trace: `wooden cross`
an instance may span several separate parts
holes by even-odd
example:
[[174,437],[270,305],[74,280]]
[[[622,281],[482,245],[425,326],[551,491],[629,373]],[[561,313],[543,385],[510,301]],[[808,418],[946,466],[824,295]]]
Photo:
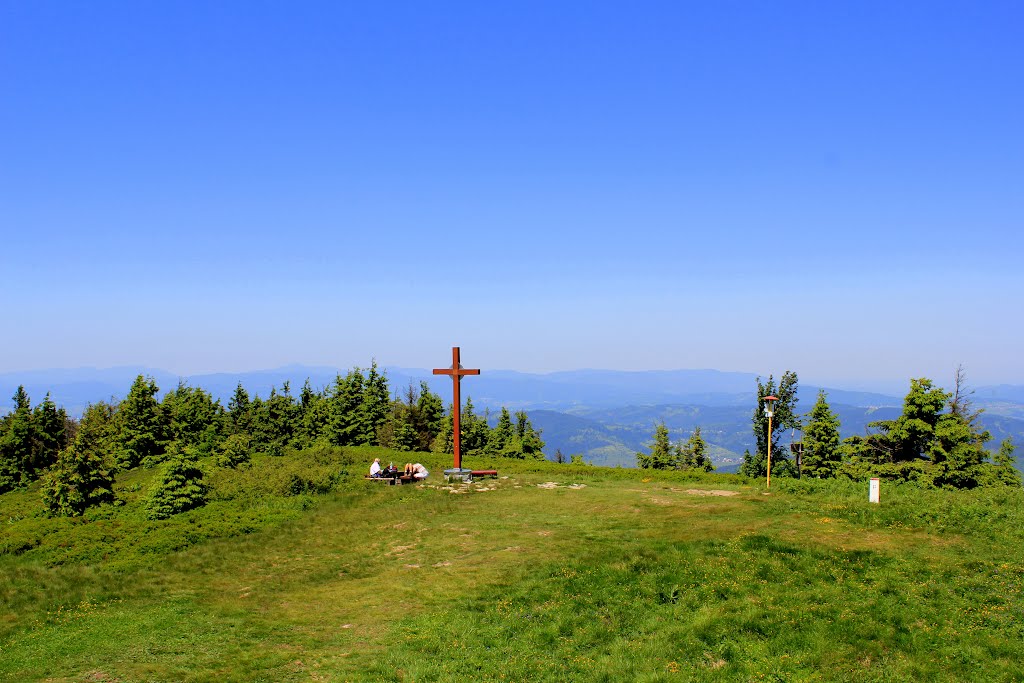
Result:
[[450,375],[453,380],[453,437],[454,469],[461,470],[460,435],[460,414],[461,410],[460,401],[460,382],[462,376],[480,374],[480,369],[464,369],[460,362],[460,347],[452,347],[452,367],[447,369],[433,369],[433,375]]

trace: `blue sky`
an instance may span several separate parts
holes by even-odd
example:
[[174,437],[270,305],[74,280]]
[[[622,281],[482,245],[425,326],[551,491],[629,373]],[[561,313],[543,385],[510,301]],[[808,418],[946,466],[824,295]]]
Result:
[[963,362],[973,383],[1024,382],[1021,306],[1024,198],[1024,44],[1019,35],[1024,7],[1017,2],[669,2],[89,3],[1,1],[0,6],[0,249],[1,372],[44,367],[139,365],[187,374],[265,368],[288,364],[442,366],[457,343],[472,367],[519,370],[712,368],[765,373],[794,369],[807,381],[866,386],[924,375],[943,382]]

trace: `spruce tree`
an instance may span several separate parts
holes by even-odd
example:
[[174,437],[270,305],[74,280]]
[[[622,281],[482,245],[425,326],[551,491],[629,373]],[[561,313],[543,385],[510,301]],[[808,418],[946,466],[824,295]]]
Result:
[[454,444],[453,440],[454,430],[454,423],[452,417],[454,413],[454,404],[449,404],[447,415],[441,421],[440,428],[431,445],[431,450],[436,453],[453,454],[454,450]]
[[165,441],[163,423],[160,407],[155,397],[159,390],[153,378],[144,378],[140,373],[133,384],[127,396],[120,404],[117,412],[116,455],[117,466],[122,469],[130,469],[142,464],[144,460],[148,463],[154,463],[160,459],[165,449]]
[[2,420],[3,431],[0,435],[0,493],[6,492],[29,482],[33,477],[33,434],[31,402],[23,386],[19,386],[12,398],[14,402],[14,410]]
[[390,411],[390,391],[385,373],[379,371],[375,359],[372,363],[365,381],[360,410],[362,414],[363,430],[361,434],[359,443],[363,445],[377,445],[377,431],[387,421]]
[[485,449],[485,453],[489,455],[503,455],[505,450],[512,441],[515,434],[511,419],[511,415],[506,407],[502,407],[497,425],[490,432]]
[[463,455],[472,455],[482,452],[487,443],[490,431],[485,418],[476,415],[471,397],[467,398],[460,417],[460,449]]
[[250,430],[252,418],[250,397],[240,382],[239,382],[228,404],[228,421],[230,425],[230,433],[235,434],[248,434]]
[[329,420],[329,407],[323,394],[314,391],[310,385],[309,379],[307,378],[300,393],[297,409],[299,414],[296,432],[294,436],[297,447],[303,448],[307,447],[322,437],[326,437],[327,427]]
[[993,462],[989,464],[988,473],[989,479],[986,483],[990,485],[1001,485],[1018,487],[1022,485],[1021,473],[1015,466],[1015,460],[1014,455],[1015,447],[1010,438],[1006,438],[1001,442],[999,451],[992,458]]
[[187,449],[175,449],[168,454],[168,458],[150,494],[147,504],[148,516],[152,519],[166,519],[176,514],[205,505],[207,489],[203,480],[203,473],[197,463],[195,456]]
[[649,455],[641,452],[636,453],[638,466],[645,469],[672,469],[676,467],[677,457],[672,448],[670,442],[668,429],[663,420],[656,426]]
[[230,468],[234,469],[249,464],[251,460],[251,447],[249,435],[243,434],[232,434],[221,443],[216,454],[215,464],[220,467]]
[[534,429],[525,411],[519,411],[515,414],[516,418],[516,426],[514,442],[517,444],[517,457],[528,459],[544,460],[543,450],[544,444],[540,437],[540,432]]
[[214,400],[211,395],[202,389],[191,387],[180,381],[176,389],[166,394],[161,406],[163,415],[167,423],[171,439],[180,446],[195,448],[200,455],[210,455],[220,440],[221,416],[223,412],[219,402]]
[[688,469],[709,472],[714,470],[714,466],[710,457],[707,453],[707,446],[701,434],[700,428],[698,425],[685,444],[680,447],[680,455],[677,466],[683,469]]
[[804,451],[802,469],[807,476],[818,478],[830,478],[835,476],[842,461],[839,436],[840,424],[839,418],[830,408],[824,390],[819,390],[817,401],[808,416],[809,421],[803,432]]
[[442,430],[446,417],[443,401],[437,394],[431,392],[426,382],[421,381],[419,395],[417,399],[417,419],[415,424],[419,442],[419,450],[430,450],[434,441]]
[[368,432],[368,426],[365,418],[363,398],[365,379],[359,369],[354,369],[344,377],[338,374],[328,396],[329,408],[329,420],[327,426],[327,435],[330,443],[343,446],[352,445],[366,445],[365,439]]
[[67,415],[63,408],[57,408],[47,392],[43,402],[34,409],[32,415],[32,436],[33,444],[31,461],[29,467],[29,476],[33,478],[44,469],[55,463],[59,452],[67,446],[66,429],[68,420]]
[[44,475],[41,490],[42,502],[52,516],[79,516],[89,507],[103,503],[114,502],[113,479],[110,473],[109,462],[99,454],[85,449],[82,441],[76,439],[76,442],[59,453],[56,464]]

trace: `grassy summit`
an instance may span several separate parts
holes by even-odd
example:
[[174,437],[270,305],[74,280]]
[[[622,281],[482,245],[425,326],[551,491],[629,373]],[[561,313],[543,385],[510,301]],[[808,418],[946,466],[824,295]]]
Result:
[[439,476],[447,461],[428,454],[416,455],[433,473],[423,486],[390,487],[361,481],[373,455],[402,464],[411,456],[371,448],[349,448],[258,458],[245,470],[210,470],[210,503],[167,520],[148,520],[143,504],[156,470],[136,470],[120,477],[114,491],[125,504],[91,509],[83,518],[53,519],[43,516],[37,487],[0,496],[0,681],[328,681],[1019,680],[1024,678],[1024,493],[1016,489],[955,492],[885,485],[882,506],[868,505],[866,483],[774,481],[770,496],[757,483],[733,476],[689,475],[498,460],[467,462],[471,467],[497,466],[503,478],[452,489]]

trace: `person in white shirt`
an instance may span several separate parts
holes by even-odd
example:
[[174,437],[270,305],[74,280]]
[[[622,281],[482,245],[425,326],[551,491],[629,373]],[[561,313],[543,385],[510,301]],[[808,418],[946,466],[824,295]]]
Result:
[[404,470],[405,475],[410,475],[419,480],[425,479],[429,474],[428,470],[420,463],[406,463]]
[[370,476],[375,478],[380,476],[381,468],[379,458],[375,458],[373,462],[370,467]]

